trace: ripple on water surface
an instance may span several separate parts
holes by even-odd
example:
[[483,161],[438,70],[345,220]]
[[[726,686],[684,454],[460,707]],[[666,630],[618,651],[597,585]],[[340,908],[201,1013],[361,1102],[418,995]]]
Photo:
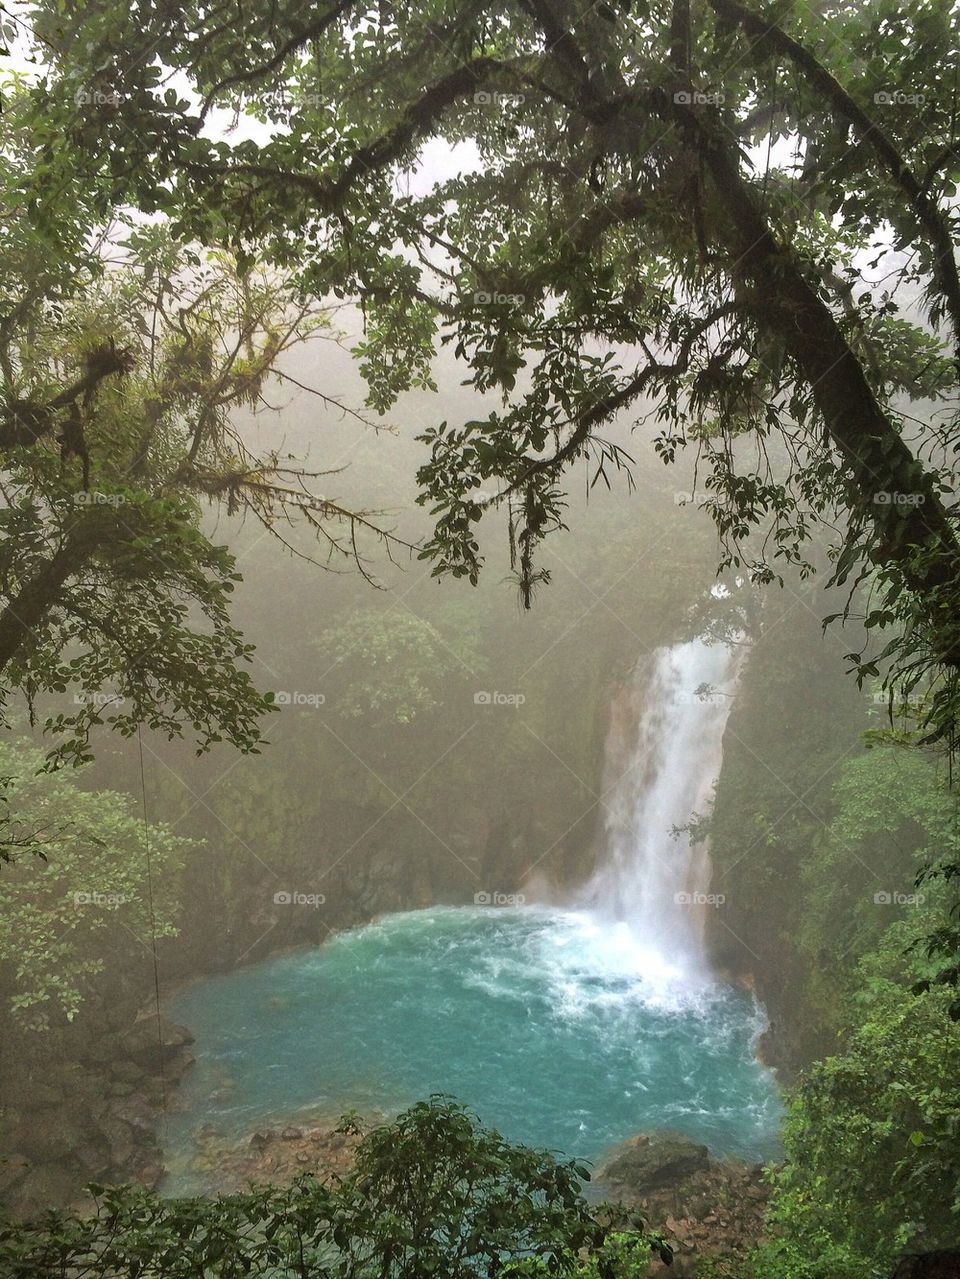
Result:
[[[451,1093],[511,1139],[594,1159],[612,1144],[644,1128],[673,1127],[704,1141],[715,1150],[755,1159],[776,1156],[780,1103],[771,1074],[755,1058],[755,1044],[765,1020],[755,1000],[745,992],[675,972],[622,925],[604,924],[590,915],[542,908],[435,908],[399,914],[336,936],[320,948],[290,954],[188,986],[169,1002],[168,1012],[195,1032],[198,1063],[180,1089],[181,1111],[170,1118],[167,1142],[170,1165],[185,1167],[201,1126],[208,1123],[228,1140],[307,1108],[337,1114],[346,1109],[394,1111],[434,1091]],[[188,1174],[176,1174],[171,1189],[191,1189]]]

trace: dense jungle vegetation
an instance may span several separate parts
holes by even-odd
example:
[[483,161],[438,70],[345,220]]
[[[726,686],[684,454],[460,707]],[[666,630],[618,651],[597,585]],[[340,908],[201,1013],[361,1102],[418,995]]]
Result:
[[[577,1276],[602,1279],[674,1272],[730,1279],[876,1279],[960,1275],[960,817],[953,772],[960,698],[960,549],[956,497],[960,292],[957,259],[958,12],[938,0],[869,0],[863,7],[719,0],[354,3],[41,0],[3,6],[0,198],[0,1263],[0,1276]],[[455,1098],[434,1094],[387,1118],[346,1116],[350,1170],[201,1198],[161,1194],[162,1121],[179,1082],[160,1001],[187,980],[232,971],[401,910],[473,904],[480,889],[552,902],[577,893],[603,857],[609,711],[643,656],[703,635],[745,649],[713,799],[688,825],[712,861],[705,944],[715,973],[757,996],[770,1022],[758,1049],[784,1089],[783,1155],[766,1169],[765,1225],[747,1247],[692,1256],[645,1214],[596,1201],[584,1161],[511,1142]]]

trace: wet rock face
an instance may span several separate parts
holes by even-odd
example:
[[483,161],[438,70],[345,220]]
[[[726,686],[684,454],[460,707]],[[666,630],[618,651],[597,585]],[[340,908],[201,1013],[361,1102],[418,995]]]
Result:
[[194,1036],[189,1029],[154,1013],[140,1018],[116,1037],[116,1056],[121,1059],[126,1058],[148,1069],[159,1071],[163,1065],[176,1059],[183,1049],[194,1042]]
[[0,1149],[17,1152],[0,1161],[0,1203],[14,1217],[34,1216],[48,1208],[89,1205],[82,1188],[89,1182],[138,1182],[155,1189],[164,1172],[157,1140],[157,1125],[164,1099],[195,1061],[185,1046],[194,1041],[190,1031],[161,1017],[158,1027],[156,1014],[137,1019],[86,1044],[80,1061],[56,1063],[45,1068],[41,1077],[24,1079],[10,1105],[4,1107],[0,1136]]
[[708,1166],[710,1154],[706,1145],[699,1144],[682,1134],[667,1129],[649,1134],[639,1134],[621,1145],[612,1159],[605,1164],[601,1174],[605,1180],[623,1185],[634,1194],[642,1194],[661,1187],[673,1185]]
[[764,1215],[769,1195],[761,1165],[711,1156],[707,1147],[679,1133],[668,1130],[637,1135],[615,1149],[595,1175],[594,1185],[605,1199],[621,1203],[640,1214],[651,1230],[661,1233],[674,1249],[674,1263],[669,1269],[653,1261],[649,1273],[682,1279],[695,1273],[698,1260],[707,1256],[736,1259],[764,1239]]

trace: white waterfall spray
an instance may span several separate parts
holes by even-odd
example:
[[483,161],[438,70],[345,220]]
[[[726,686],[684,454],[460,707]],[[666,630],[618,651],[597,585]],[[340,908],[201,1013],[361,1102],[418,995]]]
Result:
[[633,952],[652,979],[665,977],[688,982],[702,981],[709,975],[702,936],[709,896],[710,865],[706,843],[694,841],[684,828],[695,814],[707,814],[722,758],[722,742],[744,649],[699,639],[660,650],[637,663],[631,680],[613,707],[605,760],[606,853],[586,890],[584,903],[608,931],[608,939],[618,950]]

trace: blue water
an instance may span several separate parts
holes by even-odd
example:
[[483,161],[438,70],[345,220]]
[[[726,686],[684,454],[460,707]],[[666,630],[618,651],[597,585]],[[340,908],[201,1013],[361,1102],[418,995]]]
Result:
[[290,954],[188,986],[168,1002],[168,1014],[194,1029],[198,1062],[178,1092],[183,1111],[171,1117],[166,1138],[171,1190],[195,1189],[188,1167],[198,1129],[206,1123],[230,1141],[308,1110],[335,1116],[348,1109],[393,1113],[436,1090],[452,1094],[510,1139],[596,1160],[608,1147],[643,1129],[670,1126],[703,1141],[715,1151],[759,1159],[777,1156],[781,1105],[771,1073],[755,1059],[756,1040],[764,1025],[762,1011],[749,994],[712,981],[690,986],[620,924],[602,924],[589,914],[542,908],[435,908],[392,916],[335,937],[320,948]]

